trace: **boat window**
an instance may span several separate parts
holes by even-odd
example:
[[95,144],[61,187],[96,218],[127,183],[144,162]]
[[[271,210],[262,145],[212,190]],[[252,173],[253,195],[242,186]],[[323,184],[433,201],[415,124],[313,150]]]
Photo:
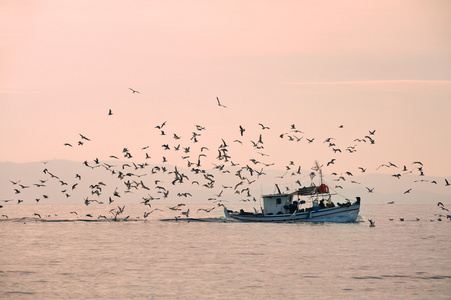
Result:
[[281,198],[276,198],[276,202],[277,206],[279,204],[281,204]]

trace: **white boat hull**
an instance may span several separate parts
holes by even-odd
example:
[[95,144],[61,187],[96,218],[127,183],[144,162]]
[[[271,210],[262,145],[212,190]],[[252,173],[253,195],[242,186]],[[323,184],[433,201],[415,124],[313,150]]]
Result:
[[224,207],[224,212],[226,217],[242,221],[253,222],[339,222],[337,223],[356,222],[360,208],[360,204],[353,204],[355,205],[344,206],[340,206],[329,208],[324,208],[317,211],[302,212],[298,212],[291,214],[268,215],[248,213],[238,212],[233,212]]

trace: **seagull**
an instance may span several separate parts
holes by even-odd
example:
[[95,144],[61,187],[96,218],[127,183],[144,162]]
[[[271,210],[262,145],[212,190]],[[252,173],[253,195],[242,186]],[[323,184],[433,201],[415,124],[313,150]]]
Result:
[[189,208],[186,212],[181,212],[183,216],[184,214],[188,219],[189,217],[189,210],[190,212]]
[[405,191],[404,194],[411,193],[409,192],[413,189],[409,189]]
[[[366,136],[364,137],[369,139],[371,144],[374,144],[375,142],[370,136]],[[363,140],[363,141],[367,142],[364,140]]]
[[200,125],[195,125],[196,129],[199,131],[206,130],[206,128]]
[[154,128],[160,129],[160,130],[165,126],[167,121],[165,121],[161,124],[163,125],[158,125]]
[[446,178],[445,179],[445,186],[450,186],[450,184]]
[[81,138],[86,140],[89,141],[90,141],[90,139],[86,137],[81,134],[79,134]]
[[382,164],[375,169],[377,170],[381,167],[388,167],[389,169],[390,166],[386,164]]
[[130,90],[134,93],[140,93],[140,92],[131,88],[128,89]]
[[108,114],[109,116],[113,115],[112,110],[110,108]]
[[369,193],[373,193],[374,188],[370,188],[366,187]]
[[331,165],[329,164],[334,164],[335,160],[336,159],[333,159],[327,163],[327,166]]
[[375,221],[374,221],[370,219],[368,219],[368,220],[370,224],[369,226],[371,227],[375,227]]
[[389,165],[394,167],[397,168],[399,167],[394,164],[390,162],[389,161]]
[[333,138],[328,138],[326,139],[325,139],[323,143],[330,143],[331,140],[336,140]]
[[437,206],[441,207],[440,208],[449,212],[450,211],[446,208],[444,206],[442,202],[438,202]]
[[239,127],[241,136],[243,136],[243,134],[245,130],[241,125]]
[[265,126],[261,123],[257,124],[260,125],[262,128],[262,130],[269,129],[271,129],[269,127]]
[[209,209],[199,208],[196,213],[202,210],[203,211],[207,212],[208,213],[215,209],[217,207],[214,207]]
[[222,105],[220,102],[219,98],[217,97],[216,97],[218,105],[218,106],[222,106],[222,107],[226,108],[226,106]]

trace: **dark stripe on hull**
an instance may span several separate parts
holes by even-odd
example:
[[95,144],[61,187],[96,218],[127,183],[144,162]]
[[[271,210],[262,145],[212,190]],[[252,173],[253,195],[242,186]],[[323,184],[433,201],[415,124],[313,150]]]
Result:
[[[294,215],[286,214],[280,215],[260,216],[262,217],[247,215],[248,216],[243,216],[236,214],[232,214],[229,216],[240,221],[261,222],[282,222],[287,221],[291,222],[302,221],[314,221],[316,219],[334,216],[346,218],[353,214],[357,213],[353,219],[354,221],[357,217],[359,212],[360,206],[355,207],[351,207],[344,209],[340,207],[337,209],[340,209],[336,212],[337,208],[333,209],[327,209],[322,211],[314,212],[315,211],[298,213]],[[308,218],[309,213],[312,217]],[[320,222],[322,220],[316,220]]]

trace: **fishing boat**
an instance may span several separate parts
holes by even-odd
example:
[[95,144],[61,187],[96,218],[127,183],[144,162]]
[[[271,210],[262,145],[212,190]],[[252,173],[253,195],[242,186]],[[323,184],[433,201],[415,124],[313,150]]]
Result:
[[356,201],[352,202],[347,198],[343,204],[338,202],[334,203],[332,197],[338,194],[331,193],[328,186],[324,183],[321,168],[317,162],[314,169],[319,173],[321,181],[319,185],[313,184],[313,178],[317,175],[314,171],[310,175],[312,182],[310,186],[303,187],[289,193],[282,193],[276,183],[276,192],[273,194],[262,195],[263,202],[263,206],[258,212],[254,207],[254,212],[246,212],[242,209],[239,211],[228,210],[224,205],[224,213],[226,217],[242,221],[253,222],[356,222],[360,209],[360,197],[356,197]]

